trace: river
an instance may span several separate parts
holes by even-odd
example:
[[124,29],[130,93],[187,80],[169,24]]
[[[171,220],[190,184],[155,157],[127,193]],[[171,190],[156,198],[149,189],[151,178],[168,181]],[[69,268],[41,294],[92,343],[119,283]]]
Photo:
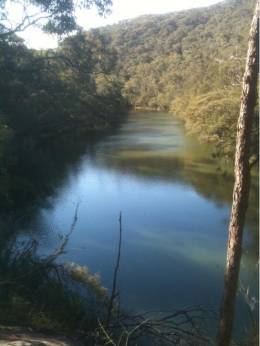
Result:
[[[211,156],[211,148],[186,135],[182,123],[166,113],[138,112],[130,114],[121,127],[97,141],[85,142],[81,148],[80,155],[62,168],[62,174],[55,179],[55,189],[45,197],[44,203],[22,227],[25,235],[29,234],[41,241],[41,251],[46,254],[53,250],[59,241],[59,235],[68,231],[78,203],[78,221],[69,241],[66,254],[60,260],[71,261],[88,266],[91,271],[100,273],[103,286],[111,288],[119,233],[118,216],[122,211],[122,253],[118,284],[123,307],[129,311],[168,310],[186,306],[201,305],[206,308],[218,310],[223,288],[223,271],[226,253],[227,232],[232,192],[232,176],[223,169],[223,165]],[[256,193],[255,189],[252,194],[244,242],[244,252],[241,269],[241,275],[244,285],[250,285],[253,293],[257,291],[257,271],[256,267],[257,255],[256,231],[257,225],[255,214],[257,209]],[[237,330],[248,323],[246,308],[241,296],[238,297]],[[216,327],[216,321],[212,324]]]

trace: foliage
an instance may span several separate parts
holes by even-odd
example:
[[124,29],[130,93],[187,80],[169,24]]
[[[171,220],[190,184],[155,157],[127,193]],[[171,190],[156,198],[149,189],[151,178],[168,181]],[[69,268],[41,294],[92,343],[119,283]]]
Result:
[[187,130],[191,133],[197,134],[200,140],[204,142],[211,142],[216,143],[218,147],[223,146],[222,149],[226,155],[232,152],[236,136],[236,126],[235,117],[239,111],[238,95],[233,91],[216,90],[205,94],[201,94],[190,98],[188,103],[185,106],[181,98],[176,98],[174,102],[172,102],[171,106],[180,116],[185,122]]
[[78,205],[75,211],[73,220],[68,233],[59,237],[60,242],[54,251],[47,256],[41,256],[38,252],[38,242],[34,240],[19,240],[9,232],[1,233],[0,262],[1,267],[0,290],[0,322],[4,324],[16,324],[51,330],[60,331],[71,333],[71,330],[88,332],[96,327],[98,318],[103,318],[107,299],[108,298],[106,289],[102,287],[99,275],[90,273],[87,267],[82,267],[73,263],[58,263],[57,258],[64,253],[70,236],[74,231],[78,218]]
[[[120,89],[115,86],[115,90],[108,89],[105,99],[96,89],[95,75],[105,75],[108,79],[111,72],[114,56],[107,46],[100,37],[93,36],[89,39],[85,36],[79,34],[72,38],[66,39],[55,52],[40,53],[28,50],[21,41],[16,39],[8,42],[0,40],[0,48],[1,54],[0,67],[2,78],[0,84],[1,97],[0,102],[0,109],[2,116],[2,122],[15,131],[32,136],[43,134],[50,131],[61,132],[71,127],[84,126],[90,128],[95,128],[107,126],[112,122],[114,117],[125,105],[120,93]],[[116,93],[119,93],[116,98],[108,97]],[[102,56],[106,56],[106,61],[102,60]]]
[[91,274],[89,270],[86,266],[81,266],[75,263],[65,263],[64,267],[70,276],[74,281],[79,282],[91,288],[100,299],[103,299],[107,297],[107,289],[101,285],[101,279],[99,274],[95,273],[96,274]]
[[146,342],[163,345],[179,345],[183,344],[196,345],[211,345],[211,340],[203,334],[203,322],[214,316],[214,312],[205,310],[199,306],[164,312],[151,315],[150,312],[131,315],[121,309],[119,304],[114,302],[110,323],[105,326],[109,303],[107,291],[101,284],[100,277],[96,274],[91,274],[88,268],[74,263],[67,263],[63,264],[57,261],[58,256],[62,254],[75,224],[76,215],[70,231],[61,242],[60,246],[51,254],[46,257],[40,257],[37,253],[38,244],[34,241],[20,242],[5,238],[5,244],[1,242],[0,257],[1,272],[0,287],[0,323],[4,325],[16,325],[29,327],[47,333],[63,333],[80,339],[87,345],[104,345],[109,344],[118,345],[134,345]]
[[[126,113],[128,106],[121,92],[121,85],[115,77],[114,72],[116,57],[115,50],[111,48],[105,38],[98,33],[93,32],[88,35],[80,33],[64,40],[56,50],[44,51],[29,50],[17,36],[11,36],[7,39],[0,39],[0,72],[1,76],[0,85],[0,132],[1,136],[0,149],[0,205],[3,212],[17,209],[17,204],[41,198],[40,190],[45,194],[50,188],[53,177],[47,177],[48,166],[53,173],[63,154],[50,163],[40,147],[54,139],[62,141],[60,135],[77,131],[86,132],[90,135],[96,132],[105,130],[120,123]],[[39,160],[46,160],[46,169],[42,170],[42,164]],[[36,180],[32,178],[37,176]]]
[[[0,5],[0,39],[8,39],[9,36],[23,30],[32,25],[41,25],[46,32],[52,33],[60,35],[69,33],[79,28],[76,21],[76,16],[75,12],[77,8],[84,8],[88,9],[95,6],[100,16],[101,15],[109,13],[112,2],[111,0],[20,0],[22,1],[11,0],[11,3],[21,4],[24,13],[22,18],[16,27],[10,27],[10,20],[7,7],[9,1],[1,0]],[[35,10],[31,12],[27,10],[31,8],[31,7]]]
[[[95,327],[97,319],[94,303],[94,299],[102,306],[105,296],[105,294],[97,279],[93,290],[93,275],[89,274],[84,277],[90,276],[89,280],[83,280],[84,285],[81,288],[86,295],[79,295],[75,290],[73,285],[75,281],[64,266],[56,264],[50,260],[50,256],[41,259],[36,253],[37,247],[37,243],[33,241],[25,243],[10,243],[2,249],[0,254],[1,268],[0,295],[1,307],[0,322],[6,324],[16,324],[34,327],[44,329],[69,332],[73,329],[83,329],[87,330]],[[103,295],[94,292],[99,292],[99,286]],[[92,292],[90,300],[89,292]],[[81,279],[77,277],[77,282]]]
[[[207,8],[190,10],[169,14],[144,16],[100,29],[111,41],[111,45],[118,50],[118,58],[117,71],[124,85],[124,93],[134,107],[150,108],[169,111],[183,119],[189,131],[198,134],[200,139],[216,143],[218,150],[225,154],[230,154],[234,151],[235,127],[240,101],[241,85],[244,68],[248,35],[254,4],[254,0],[229,0]],[[256,132],[259,127],[255,125]]]

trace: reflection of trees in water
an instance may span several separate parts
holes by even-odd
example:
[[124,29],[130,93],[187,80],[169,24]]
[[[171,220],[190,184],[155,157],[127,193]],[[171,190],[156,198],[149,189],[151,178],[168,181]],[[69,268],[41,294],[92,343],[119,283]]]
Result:
[[[233,179],[232,172],[222,172],[215,161],[207,158],[199,160],[194,160],[177,157],[159,155],[134,157],[126,157],[115,156],[109,156],[109,160],[98,161],[98,164],[105,168],[122,172],[145,180],[149,179],[154,180],[158,179],[170,182],[174,182],[186,185],[191,185],[198,194],[209,200],[214,202],[219,206],[230,205],[232,199]],[[252,185],[250,193],[250,200],[247,215],[247,224],[252,240],[247,246],[251,253],[257,256],[258,252],[258,233],[257,231],[259,222],[258,211],[258,184],[256,179],[252,179]]]
[[[6,187],[11,203],[4,209],[14,213],[16,218],[24,216],[22,220],[25,226],[33,220],[41,207],[52,207],[48,204],[51,197],[56,195],[59,189],[65,185],[70,173],[75,173],[81,166],[83,160],[88,159],[93,162],[95,166],[128,175],[132,175],[138,179],[146,181],[153,181],[171,182],[191,186],[197,193],[221,206],[231,204],[233,179],[232,174],[222,173],[211,158],[192,158],[176,156],[153,153],[147,154],[145,150],[137,152],[138,156],[133,152],[129,156],[120,143],[120,152],[116,151],[111,141],[111,154],[106,146],[107,140],[97,145],[100,138],[95,136],[89,137],[76,135],[60,137],[58,140],[36,146],[28,141],[13,142],[8,154],[7,167],[9,185]],[[254,261],[258,246],[258,238],[256,228],[258,223],[257,212],[258,201],[257,186],[252,187],[250,207],[248,214],[248,225],[253,240],[246,245],[247,257],[252,256]],[[9,223],[6,228],[7,232],[0,234],[1,248],[5,244],[1,238],[6,237],[11,228]]]
[[51,208],[51,197],[55,196],[60,188],[65,185],[70,173],[78,170],[84,157],[92,158],[95,154],[95,144],[110,134],[118,133],[121,124],[119,124],[112,129],[96,132],[84,131],[84,129],[76,131],[43,141],[36,142],[30,138],[10,136],[9,140],[5,142],[5,146],[1,148],[0,173],[0,225],[1,229],[0,236],[1,241],[16,233],[18,229],[31,223],[35,218],[40,208]]
[[1,226],[0,238],[1,248],[4,249],[9,240],[16,237],[18,231],[24,229],[30,224],[34,224],[33,232],[42,232],[46,233],[50,230],[43,227],[39,227],[37,220],[40,208],[51,208],[51,197],[55,196],[60,188],[64,185],[71,171],[77,170],[80,165],[82,156],[86,154],[90,156],[97,138],[95,135],[87,136],[68,135],[46,143],[37,144],[24,138],[11,141],[3,161],[4,175],[1,171],[5,184],[0,187],[0,228]]
[[91,274],[87,267],[82,267],[72,263],[63,263],[57,262],[58,257],[63,254],[67,245],[70,236],[74,230],[77,220],[77,207],[68,233],[60,239],[60,243],[54,251],[45,257],[38,255],[37,249],[39,244],[34,240],[20,241],[16,239],[5,239],[4,243],[0,243],[0,265],[1,269],[0,278],[0,320],[3,325],[22,325],[49,330],[67,332],[78,329],[80,320],[80,328],[86,328],[86,330],[92,330],[97,324],[97,311],[101,317],[105,313],[104,304],[107,299],[107,291],[101,284],[100,277],[95,274]]
[[[79,168],[84,158],[92,159],[96,166],[110,170],[118,171],[124,174],[134,175],[137,179],[167,181],[192,186],[199,194],[221,206],[230,204],[232,196],[233,177],[231,173],[221,172],[218,168],[217,163],[209,157],[192,158],[185,155],[174,156],[170,153],[168,155],[142,150],[128,152],[127,142],[117,147],[113,147],[114,141],[97,144],[101,137],[95,136],[86,136],[76,134],[68,136],[64,136],[52,141],[38,145],[25,140],[13,140],[6,156],[6,163],[8,178],[4,195],[9,197],[2,200],[2,211],[12,213],[15,219],[23,216],[22,220],[25,225],[34,217],[40,207],[49,208],[50,197],[55,196],[60,188],[64,186],[66,180],[71,172],[75,173]],[[257,234],[256,230],[258,223],[258,188],[255,184],[252,188],[250,206],[247,219],[249,228],[253,236],[253,241],[251,245],[255,254],[257,247]]]
[[72,167],[75,171],[80,163],[81,156],[88,152],[91,156],[92,147],[96,140],[94,136],[88,138],[88,146],[86,146],[86,139],[72,135],[61,137],[57,140],[53,140],[48,143],[37,144],[25,139],[17,139],[12,141],[10,146],[6,152],[5,165],[7,179],[7,183],[4,187],[5,190],[2,196],[1,206],[2,204],[5,212],[13,214],[18,217],[22,215],[29,209],[41,206],[48,207],[47,198],[53,195],[63,185]]
[[166,340],[169,345],[181,343],[207,345],[211,344],[211,337],[207,335],[208,331],[208,320],[215,321],[215,312],[207,307],[206,308],[196,305],[188,307],[178,307],[164,310],[144,311],[135,314],[121,308],[120,292],[117,286],[118,273],[120,264],[122,237],[122,215],[119,216],[119,239],[116,263],[114,268],[113,285],[110,298],[107,289],[103,287],[98,274],[92,274],[87,267],[72,263],[64,263],[57,261],[58,257],[64,253],[66,246],[78,220],[77,207],[69,231],[60,239],[60,243],[52,253],[46,256],[39,256],[37,252],[38,242],[34,240],[29,240],[24,242],[8,241],[3,248],[0,242],[0,262],[1,266],[0,285],[0,321],[4,324],[24,325],[38,329],[65,333],[73,330],[74,334],[82,337],[87,335],[86,344],[102,344],[107,343],[107,337],[116,340],[116,344],[121,344],[120,340],[127,340],[121,345],[127,345],[134,334],[134,342],[139,344],[139,340],[143,344],[142,340],[146,340],[156,344]]

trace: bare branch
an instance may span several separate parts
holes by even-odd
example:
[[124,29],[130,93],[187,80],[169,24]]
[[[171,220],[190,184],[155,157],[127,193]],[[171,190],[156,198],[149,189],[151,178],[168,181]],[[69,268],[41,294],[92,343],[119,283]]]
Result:
[[44,259],[44,263],[46,264],[50,264],[51,263],[60,255],[65,253],[65,248],[69,240],[70,235],[72,234],[75,228],[78,218],[78,213],[79,203],[77,203],[73,219],[69,232],[65,235],[63,240],[55,251],[50,255]]
[[122,214],[120,210],[119,219],[119,237],[118,250],[117,259],[114,271],[113,279],[113,283],[111,295],[108,307],[108,310],[106,323],[106,327],[108,327],[110,322],[112,310],[113,308],[115,297],[116,299],[117,291],[116,293],[117,287],[117,279],[120,263],[121,252],[122,234]]
[[21,22],[14,28],[11,28],[9,29],[3,26],[4,28],[8,30],[2,33],[0,33],[0,39],[4,39],[12,35],[25,30],[29,27],[36,24],[42,20],[50,18],[53,14],[48,14],[43,15],[44,12],[40,11],[42,12],[35,13],[31,15],[25,15]]

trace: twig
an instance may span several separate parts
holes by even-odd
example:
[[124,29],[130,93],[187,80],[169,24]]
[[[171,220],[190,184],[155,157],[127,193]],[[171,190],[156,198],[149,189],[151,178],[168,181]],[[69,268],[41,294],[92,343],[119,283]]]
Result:
[[4,27],[4,28],[8,30],[2,33],[0,33],[0,39],[4,39],[7,38],[7,37],[17,33],[17,32],[21,32],[25,30],[29,27],[44,19],[46,19],[50,18],[53,14],[38,16],[44,12],[40,12],[40,13],[33,14],[31,15],[27,15],[22,19],[21,23],[17,25],[14,29],[8,29]]
[[99,319],[98,322],[98,323],[101,330],[105,336],[107,340],[106,344],[112,344],[113,346],[117,346],[115,342],[114,342],[106,331],[104,327],[100,321]]
[[114,302],[115,297],[116,299],[117,292],[116,294],[117,284],[117,279],[120,263],[121,252],[122,234],[122,214],[120,210],[119,219],[119,237],[118,250],[117,259],[114,271],[113,279],[113,283],[111,295],[109,302],[108,309],[107,317],[106,322],[106,327],[107,329],[110,323],[111,315]]
[[[38,262],[34,262],[32,255],[30,261],[36,263],[38,265],[29,271],[20,275],[14,279],[10,280],[0,280],[0,286],[11,285],[16,285],[21,280],[27,277],[41,268],[49,268],[54,269],[55,273],[58,274],[57,267],[53,263],[57,258],[60,255],[65,253],[65,248],[69,240],[70,236],[74,230],[78,219],[78,214],[79,202],[76,207],[72,223],[68,232],[59,246],[52,254],[42,259]],[[27,244],[22,253],[17,253],[13,258],[11,265],[15,266],[18,261],[33,253],[37,246],[37,242],[34,240]],[[60,279],[59,274],[57,276],[59,281]]]
[[69,240],[70,235],[72,234],[75,228],[78,219],[78,215],[79,201],[76,206],[76,207],[72,223],[70,227],[69,232],[65,235],[63,240],[56,250],[50,255],[44,259],[44,263],[47,264],[51,263],[60,255],[65,253],[65,248]]

